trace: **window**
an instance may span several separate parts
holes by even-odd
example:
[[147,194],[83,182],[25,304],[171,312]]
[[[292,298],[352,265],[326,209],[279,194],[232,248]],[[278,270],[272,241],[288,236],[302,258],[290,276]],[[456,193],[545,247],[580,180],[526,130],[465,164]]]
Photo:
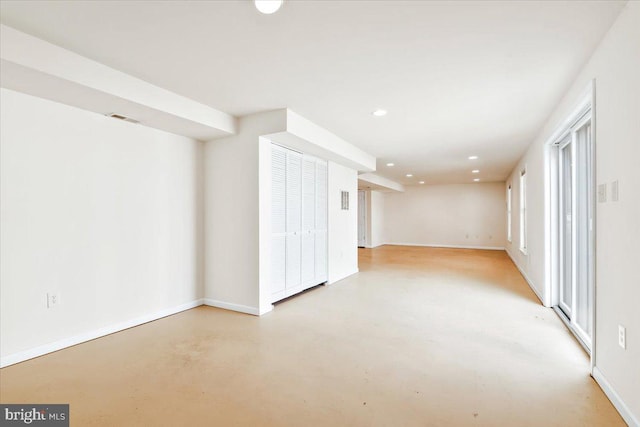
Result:
[[512,216],[511,218],[512,212],[512,190],[511,185],[510,183],[507,189],[507,238],[508,242],[512,242]]
[[521,171],[520,180],[520,193],[519,197],[520,205],[519,207],[520,211],[520,251],[525,254],[527,253],[526,216],[526,169]]

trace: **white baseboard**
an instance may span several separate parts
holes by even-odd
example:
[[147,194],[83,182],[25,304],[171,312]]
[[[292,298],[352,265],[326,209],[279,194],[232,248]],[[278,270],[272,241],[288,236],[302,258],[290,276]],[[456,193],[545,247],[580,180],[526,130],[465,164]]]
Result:
[[271,310],[264,311],[262,314],[258,308],[249,306],[231,303],[226,302],[218,300],[211,299],[205,298],[203,301],[205,305],[224,309],[239,312],[253,315],[258,316],[267,312]]
[[524,271],[518,264],[509,251],[505,250],[505,251],[511,260],[532,290],[543,306],[548,307],[550,306],[546,304],[544,299],[528,276]]
[[365,245],[364,248],[371,249],[382,246],[385,244],[383,243],[379,243],[381,244],[371,245]]
[[359,272],[359,269],[357,268],[353,271],[348,273],[338,277],[339,278],[332,279],[327,282],[328,285],[331,285],[346,278],[355,274]]
[[394,242],[388,242],[384,245],[408,246],[425,247],[442,248],[465,249],[495,250],[505,250],[505,247],[481,246],[454,245],[438,244],[426,244],[416,243]]
[[181,305],[161,310],[157,312],[142,316],[112,325],[70,337],[12,354],[0,358],[0,367],[5,367],[63,349],[69,347],[98,338],[165,317],[202,305],[204,300],[199,299]]
[[607,380],[597,366],[593,368],[593,377],[625,421],[630,427],[640,427],[640,423],[636,417],[625,403],[620,397]]
[[274,305],[269,303],[267,307],[260,307],[259,314],[259,316],[261,316],[269,312],[270,312],[274,309]]

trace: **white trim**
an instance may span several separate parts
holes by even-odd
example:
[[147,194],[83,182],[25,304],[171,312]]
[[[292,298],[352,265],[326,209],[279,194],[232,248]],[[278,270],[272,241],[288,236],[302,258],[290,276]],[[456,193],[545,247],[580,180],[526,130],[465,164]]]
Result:
[[513,203],[512,197],[513,195],[512,187],[512,183],[510,182],[506,184],[506,196],[507,200],[506,204],[507,210],[507,242],[512,243],[513,239],[512,233],[513,225],[512,211]]
[[544,256],[544,273],[545,281],[544,286],[546,295],[548,296],[549,306],[557,305],[559,297],[556,291],[558,286],[559,274],[559,237],[558,239],[559,228],[558,215],[559,203],[558,186],[554,185],[558,179],[558,158],[559,154],[553,145],[547,144],[544,147],[544,202],[545,206],[544,215],[544,227],[545,231],[544,240],[545,247]]
[[[357,192],[358,199],[357,199],[358,235],[358,247],[365,248],[367,247],[369,241],[368,224],[367,217],[369,212],[368,205],[370,201],[366,190],[362,190],[358,189]],[[361,242],[360,236],[361,222],[362,220],[362,227],[364,230],[364,236]],[[362,207],[360,197],[361,193],[363,195],[362,199]]]
[[261,311],[259,308],[243,305],[225,302],[223,301],[205,298],[203,301],[203,305],[224,309],[244,313],[253,315],[258,316],[272,310],[274,306],[271,306],[271,309],[263,310]]
[[[550,307],[560,304],[559,292],[560,270],[559,261],[560,239],[559,234],[560,226],[558,218],[559,209],[558,200],[558,184],[559,180],[558,151],[567,135],[572,135],[572,128],[590,121],[591,125],[591,180],[590,184],[592,197],[595,191],[597,179],[595,150],[596,140],[596,106],[595,102],[596,90],[595,79],[591,79],[587,84],[569,113],[555,128],[554,132],[546,140],[544,145],[545,223],[545,291],[549,297]],[[596,267],[596,227],[597,205],[595,198],[591,201],[592,229],[589,234],[589,242],[590,248],[589,259],[590,269],[589,273],[590,279],[589,287],[592,294],[592,302],[591,337],[587,337],[581,329],[572,323],[569,328],[579,339],[583,343],[582,335],[590,339],[590,365],[592,373],[596,363],[596,320],[597,288],[595,271]],[[574,229],[572,235],[575,240],[577,234]],[[572,206],[577,205],[574,199]],[[572,227],[577,226],[572,221]],[[576,182],[575,176],[571,181]]]
[[181,305],[161,310],[157,312],[145,315],[98,329],[73,336],[16,353],[5,356],[0,359],[0,367],[4,367],[18,363],[50,353],[108,335],[165,317],[187,310],[194,308],[203,304],[203,300],[199,299]]
[[534,285],[532,280],[528,276],[525,272],[518,264],[514,258],[508,250],[505,251],[527,283],[539,300],[543,306],[548,307],[550,306],[546,303],[540,292]]
[[481,246],[454,245],[438,244],[424,244],[416,243],[394,242],[387,242],[383,245],[407,246],[424,247],[443,248],[464,249],[494,250],[505,250],[505,247]]
[[596,365],[593,369],[593,377],[594,379],[617,410],[626,423],[631,427],[640,427],[640,423],[636,417],[604,376]]
[[569,128],[570,128],[581,119],[584,114],[590,110],[593,110],[595,90],[595,80],[592,79],[587,85],[580,96],[577,97],[578,101],[575,106],[562,122],[561,122],[554,128],[556,129],[544,144],[549,146],[554,144],[564,136]]
[[353,275],[357,273],[359,273],[359,269],[357,267],[355,270],[335,279],[334,279],[327,281],[327,285],[331,285],[335,283]]
[[[591,272],[593,281],[592,288],[593,307],[591,337],[592,344],[591,353],[591,371],[595,370],[596,362],[596,345],[597,289],[596,271],[597,267],[597,213],[598,211],[596,198],[592,202],[592,234],[590,242],[592,246],[592,267]],[[597,187],[597,168],[596,145],[597,144],[596,131],[597,124],[596,119],[596,84],[595,79],[591,79],[589,87],[590,91],[591,117],[591,141],[592,177],[592,184],[594,192]]]
[[528,243],[528,235],[527,230],[528,226],[527,207],[527,189],[528,185],[527,180],[527,166],[526,163],[520,171],[518,182],[518,187],[519,203],[518,207],[519,221],[519,249],[522,254],[527,255],[528,253],[527,247]]
[[364,248],[369,249],[377,248],[378,247],[382,246],[386,243],[379,243],[381,244],[373,245],[365,245]]

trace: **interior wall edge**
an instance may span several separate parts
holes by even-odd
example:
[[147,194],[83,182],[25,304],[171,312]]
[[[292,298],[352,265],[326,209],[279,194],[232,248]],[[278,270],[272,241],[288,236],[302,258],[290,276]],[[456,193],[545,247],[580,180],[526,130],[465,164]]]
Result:
[[355,274],[359,273],[359,268],[355,269],[355,270],[331,279],[328,281],[327,282],[328,285],[332,285]]

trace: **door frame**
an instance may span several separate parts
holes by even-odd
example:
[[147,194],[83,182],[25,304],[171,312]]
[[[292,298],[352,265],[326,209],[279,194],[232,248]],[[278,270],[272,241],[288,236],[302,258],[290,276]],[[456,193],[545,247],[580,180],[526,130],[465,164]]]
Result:
[[[552,300],[556,300],[552,307],[559,307],[567,317],[572,317],[574,312],[575,290],[572,285],[571,300],[571,306],[566,308],[566,303],[562,297],[563,290],[561,285],[566,277],[566,272],[564,262],[559,261],[565,255],[564,251],[568,243],[572,249],[570,265],[571,271],[571,282],[574,283],[574,272],[573,272],[575,240],[575,219],[574,215],[575,199],[573,188],[575,178],[574,169],[575,151],[572,138],[570,134],[566,134],[560,141],[557,146],[557,168],[558,209],[557,214],[558,228],[557,237],[558,249],[558,263],[557,288],[553,293]],[[563,156],[562,151],[568,148],[572,151],[570,152],[572,166],[570,171],[571,189],[571,216],[570,231],[571,240],[566,243],[562,215],[566,214],[563,204],[559,201],[565,196],[563,182],[565,176],[564,165],[562,161]]]
[[[367,191],[365,190],[358,189],[358,201],[357,199],[358,207],[358,248],[366,248],[368,245],[368,235],[367,218],[368,214],[367,209]],[[361,226],[363,231],[363,242],[360,241],[360,232]]]
[[[560,251],[559,232],[559,193],[558,189],[559,177],[559,161],[558,144],[564,140],[574,127],[585,119],[586,115],[590,115],[591,127],[590,166],[591,170],[590,183],[591,196],[589,202],[592,215],[592,231],[589,237],[590,250],[588,256],[589,272],[590,280],[588,285],[592,296],[591,339],[590,357],[591,374],[596,363],[596,317],[597,295],[596,266],[596,218],[597,214],[595,196],[597,177],[596,159],[595,154],[596,142],[595,80],[591,80],[579,98],[573,109],[560,124],[552,135],[546,142],[544,147],[545,187],[545,292],[544,306],[556,308],[559,302],[559,276],[560,272],[559,259]],[[558,313],[559,317],[564,321],[580,343],[588,350],[580,337],[566,320],[564,314]],[[572,228],[575,221],[572,217]]]

